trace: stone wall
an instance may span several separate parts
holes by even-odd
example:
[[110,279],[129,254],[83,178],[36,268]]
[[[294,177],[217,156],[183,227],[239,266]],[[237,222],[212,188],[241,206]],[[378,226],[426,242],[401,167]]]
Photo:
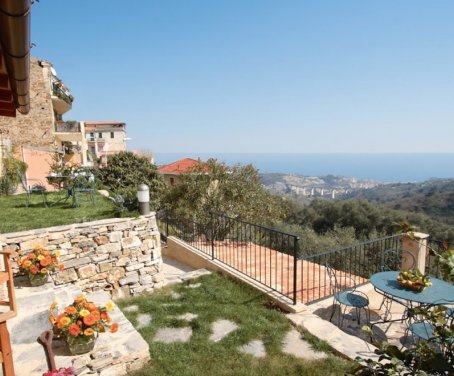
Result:
[[[102,290],[109,291],[114,299],[153,290],[162,286],[163,280],[160,235],[157,228],[155,214],[135,218],[119,219],[110,219],[84,223],[0,235],[0,247],[25,254],[38,245],[50,250],[61,250],[60,261],[64,263],[65,270],[52,274],[51,277],[55,285],[72,284],[85,292]],[[12,261],[14,275],[19,273],[17,263]]]
[[26,116],[18,113],[15,118],[5,117],[0,117],[0,131],[3,139],[7,139],[11,141],[13,145],[28,145],[50,147],[54,145],[53,126],[54,122],[50,83],[50,71],[48,66],[41,66],[40,61],[35,58],[31,58],[30,71],[30,111]]

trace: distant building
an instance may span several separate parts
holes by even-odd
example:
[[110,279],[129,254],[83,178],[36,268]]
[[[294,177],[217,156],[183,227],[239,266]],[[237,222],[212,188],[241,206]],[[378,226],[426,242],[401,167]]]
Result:
[[176,185],[180,182],[182,174],[188,173],[193,169],[198,166],[199,166],[204,162],[190,158],[185,158],[169,164],[162,166],[158,168],[158,172],[163,178],[166,184],[172,186]]
[[107,157],[114,154],[127,150],[126,143],[126,125],[124,122],[110,121],[103,121],[101,122],[82,122],[84,131],[84,135],[87,145],[87,159],[88,164],[92,164],[101,158],[103,164],[107,164]]

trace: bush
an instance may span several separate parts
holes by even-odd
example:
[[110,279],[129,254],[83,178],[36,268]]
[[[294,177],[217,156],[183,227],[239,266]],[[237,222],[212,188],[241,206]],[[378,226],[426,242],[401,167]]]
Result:
[[16,191],[17,187],[22,181],[24,175],[28,167],[26,163],[22,161],[18,160],[11,156],[5,157],[2,162],[3,166],[2,176],[0,178],[0,194],[8,195],[12,194]]

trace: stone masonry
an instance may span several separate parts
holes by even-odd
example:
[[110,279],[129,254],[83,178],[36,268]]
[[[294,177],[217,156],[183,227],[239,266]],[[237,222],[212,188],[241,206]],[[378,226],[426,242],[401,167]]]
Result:
[[52,147],[54,143],[53,128],[54,121],[50,82],[50,65],[35,58],[31,58],[30,65],[30,111],[26,116],[18,113],[16,118],[4,117],[0,117],[0,132],[4,140],[7,139],[14,145],[31,145],[45,147]]
[[[50,275],[55,285],[73,284],[85,293],[100,290],[108,291],[114,299],[151,291],[163,285],[162,259],[161,254],[160,235],[157,228],[155,214],[150,215],[133,218],[104,220],[5,234],[0,234],[0,247],[25,254],[31,251],[35,246],[39,245],[48,250],[60,250],[61,254],[59,260],[64,264],[65,270]],[[17,263],[12,261],[14,275],[19,273]]]

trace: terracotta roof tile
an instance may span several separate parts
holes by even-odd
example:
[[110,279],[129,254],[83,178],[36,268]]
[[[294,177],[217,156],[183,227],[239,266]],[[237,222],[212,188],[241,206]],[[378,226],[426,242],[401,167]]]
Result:
[[186,173],[190,171],[190,170],[201,163],[197,160],[190,158],[185,158],[169,164],[162,166],[158,168],[158,172],[165,173]]

